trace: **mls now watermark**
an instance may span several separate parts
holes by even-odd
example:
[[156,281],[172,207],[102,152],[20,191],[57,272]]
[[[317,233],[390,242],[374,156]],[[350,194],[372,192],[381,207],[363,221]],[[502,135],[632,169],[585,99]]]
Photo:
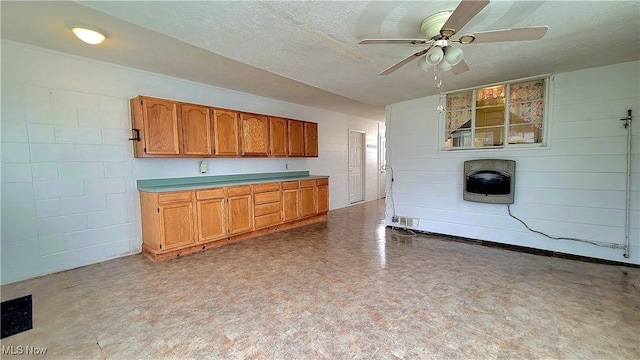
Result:
[[37,347],[26,345],[28,346],[20,346],[22,345],[17,346],[11,345],[6,346],[2,345],[2,355],[46,355],[47,349],[46,347]]

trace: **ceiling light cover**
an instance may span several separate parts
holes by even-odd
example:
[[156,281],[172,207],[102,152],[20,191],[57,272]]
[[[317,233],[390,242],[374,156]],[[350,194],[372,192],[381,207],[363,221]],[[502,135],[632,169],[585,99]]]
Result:
[[434,66],[438,64],[443,60],[444,54],[443,50],[440,47],[434,46],[426,53],[425,58],[426,61],[429,65]]
[[426,62],[426,56],[421,56],[418,62],[418,66],[425,71],[427,71],[431,69],[432,67],[432,65]]
[[460,62],[462,60],[463,56],[463,51],[459,48],[448,46],[445,50],[445,55],[444,59],[450,64],[454,66]]
[[77,37],[81,40],[89,44],[95,45],[102,43],[105,39],[104,35],[94,30],[89,29],[84,27],[75,27],[71,29]]

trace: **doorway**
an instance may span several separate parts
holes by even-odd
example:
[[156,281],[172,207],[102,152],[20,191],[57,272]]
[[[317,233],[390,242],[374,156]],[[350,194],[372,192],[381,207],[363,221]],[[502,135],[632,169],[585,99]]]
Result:
[[365,142],[365,132],[357,130],[349,130],[349,203],[352,204],[364,201],[364,178],[363,173],[364,153],[363,149]]

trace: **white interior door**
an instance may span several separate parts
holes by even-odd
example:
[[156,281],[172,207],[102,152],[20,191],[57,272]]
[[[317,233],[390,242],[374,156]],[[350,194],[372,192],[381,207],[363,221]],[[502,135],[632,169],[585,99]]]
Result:
[[386,198],[386,170],[384,170],[386,163],[386,139],[384,135],[380,134],[379,137],[379,151],[380,167],[379,172],[380,170],[379,181],[379,198]]
[[358,202],[364,201],[363,184],[364,179],[363,176],[363,156],[364,132],[349,130],[349,202],[352,204]]

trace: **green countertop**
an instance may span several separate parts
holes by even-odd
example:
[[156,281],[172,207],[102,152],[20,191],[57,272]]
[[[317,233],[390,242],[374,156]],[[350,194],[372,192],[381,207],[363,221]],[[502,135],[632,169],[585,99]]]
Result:
[[321,176],[309,175],[309,171],[294,171],[290,172],[268,173],[243,174],[210,176],[158,179],[145,179],[137,180],[137,187],[139,191],[152,192],[163,192],[189,190],[212,188],[239,185],[264,183],[284,181],[290,181],[327,178],[330,176]]

